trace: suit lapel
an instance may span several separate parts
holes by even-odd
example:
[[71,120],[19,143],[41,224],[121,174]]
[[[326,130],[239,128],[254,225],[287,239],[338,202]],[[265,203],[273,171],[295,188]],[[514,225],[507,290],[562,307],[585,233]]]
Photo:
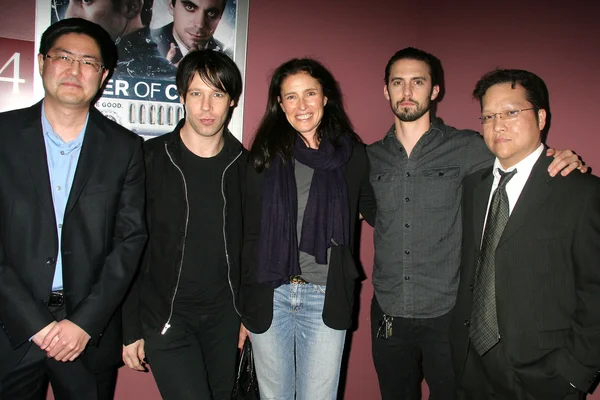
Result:
[[474,188],[473,197],[473,219],[475,236],[474,237],[475,241],[474,245],[478,252],[480,249],[481,243],[489,199],[490,195],[490,191],[494,180],[493,169],[491,168],[481,175],[481,180],[478,185]]
[[549,182],[552,179],[548,173],[547,168],[552,160],[552,158],[546,157],[543,153],[535,164],[527,181],[517,201],[498,244],[498,248],[520,229],[529,219],[535,217],[535,211],[540,208],[552,192]]
[[29,169],[34,185],[39,197],[42,208],[52,220],[55,220],[54,208],[50,184],[50,179],[42,126],[41,121],[41,101],[28,110],[32,114],[25,117],[25,121],[28,121],[21,134],[24,140],[25,147],[24,152],[30,155],[28,162]]
[[99,154],[101,153],[105,138],[105,134],[101,128],[101,117],[95,109],[91,108],[90,114],[81,151],[77,165],[77,167],[67,203],[65,211],[65,220],[71,212],[97,163]]

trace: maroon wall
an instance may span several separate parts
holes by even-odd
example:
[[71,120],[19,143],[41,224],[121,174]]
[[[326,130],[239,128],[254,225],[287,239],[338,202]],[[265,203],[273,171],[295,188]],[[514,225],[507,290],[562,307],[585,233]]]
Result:
[[[547,1],[535,0],[487,5],[480,1],[423,0],[416,2],[389,0],[366,1],[328,0],[283,1],[279,0],[250,0],[250,8],[245,99],[244,142],[247,146],[264,110],[269,76],[275,67],[291,57],[314,56],[330,68],[339,81],[345,96],[347,109],[357,131],[368,144],[382,137],[394,120],[383,95],[383,70],[388,59],[397,49],[414,45],[437,55],[445,65],[446,95],[439,107],[439,114],[450,125],[478,129],[478,107],[469,95],[477,79],[491,68],[500,67],[528,69],[540,75],[549,87],[553,118],[548,143],[559,148],[572,147],[595,169],[600,168],[600,140],[593,117],[597,111],[592,97],[600,92],[600,75],[595,71],[600,63],[600,30],[595,19],[595,1],[574,0],[560,6],[549,6]],[[350,352],[345,398],[352,400],[379,399],[376,377],[371,359],[368,309],[373,290],[369,279],[363,283],[358,330],[354,333]],[[4,8],[0,23],[0,35],[33,41],[33,24],[34,0],[22,0]],[[116,399],[158,399],[159,395],[150,376],[122,369]],[[364,226],[361,247],[361,258],[367,277],[371,275],[373,254],[372,229]],[[590,399],[600,399],[597,393]]]

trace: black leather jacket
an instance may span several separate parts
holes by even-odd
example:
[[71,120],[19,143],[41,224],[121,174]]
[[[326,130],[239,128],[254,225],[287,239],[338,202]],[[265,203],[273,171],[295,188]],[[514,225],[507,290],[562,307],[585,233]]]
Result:
[[[149,235],[147,246],[138,276],[124,304],[123,325],[123,344],[129,345],[142,337],[142,322],[153,329],[164,332],[168,329],[171,316],[185,249],[185,226],[187,222],[187,197],[185,187],[185,176],[180,166],[180,149],[182,144],[179,133],[184,121],[182,120],[174,131],[159,137],[149,140],[145,144],[146,184],[147,208],[146,213]],[[223,228],[229,283],[236,310],[240,277],[240,261],[242,234],[242,211],[247,158],[247,152],[242,145],[227,129],[224,134],[225,140],[223,151],[227,152],[229,162],[222,177],[222,191],[225,207]]]

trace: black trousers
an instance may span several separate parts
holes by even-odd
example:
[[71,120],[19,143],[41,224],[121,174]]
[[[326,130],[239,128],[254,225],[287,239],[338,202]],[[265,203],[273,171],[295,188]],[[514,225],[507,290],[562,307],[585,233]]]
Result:
[[455,398],[455,384],[449,342],[449,335],[450,313],[435,318],[425,319],[402,318],[394,317],[392,327],[392,336],[385,339],[376,336],[383,313],[374,295],[371,306],[372,354],[383,400],[421,400],[421,383],[424,377],[430,389],[430,400],[451,400]]
[[[464,370],[460,377],[457,387],[457,396],[459,400],[478,400],[483,399],[506,400],[581,400],[585,399],[586,394],[570,386],[565,382],[562,390],[553,390],[552,399],[545,396],[533,396],[522,384],[507,360],[502,343],[500,342],[482,357],[477,352],[470,344]],[[552,384],[557,384],[553,380]]]
[[[0,400],[45,400],[49,382],[56,400],[113,400],[116,384],[117,374],[117,367],[98,374],[93,374],[84,366],[80,359],[69,362],[59,362],[46,356],[45,352],[32,342],[20,363],[0,383]],[[58,321],[66,318],[66,310],[63,306],[50,308],[51,312]]]
[[240,319],[230,303],[221,310],[208,314],[200,314],[192,311],[190,312],[174,314],[170,322],[171,326],[164,335],[144,325],[144,335],[147,359],[162,396],[166,400],[182,400],[186,399],[203,400],[230,400],[236,373],[237,346],[240,323]]

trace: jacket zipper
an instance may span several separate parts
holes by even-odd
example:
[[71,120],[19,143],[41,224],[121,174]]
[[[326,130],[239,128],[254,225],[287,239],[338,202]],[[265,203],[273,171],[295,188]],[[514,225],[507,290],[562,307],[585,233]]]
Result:
[[236,162],[238,158],[242,155],[243,151],[240,152],[227,166],[223,171],[222,175],[221,186],[221,193],[224,201],[223,206],[223,220],[222,229],[224,242],[224,246],[227,265],[228,271],[228,280],[229,286],[232,296],[233,302],[233,306],[237,314],[241,317],[241,314],[237,308],[236,303],[234,290],[231,281],[231,277],[230,275],[231,271],[226,234],[226,215],[227,201],[225,193],[224,186],[225,175],[228,169]]
[[180,167],[176,164],[168,150],[167,143],[165,143],[165,151],[171,162],[180,173],[182,178],[184,189],[186,205],[186,215],[181,257],[177,279],[177,282],[173,294],[171,301],[170,307],[170,311],[169,316],[161,332],[161,335],[164,335],[171,326],[170,323],[173,313],[174,307],[174,303],[180,281],[182,270],[185,250],[188,226],[189,222],[189,202],[187,185],[184,174]]

